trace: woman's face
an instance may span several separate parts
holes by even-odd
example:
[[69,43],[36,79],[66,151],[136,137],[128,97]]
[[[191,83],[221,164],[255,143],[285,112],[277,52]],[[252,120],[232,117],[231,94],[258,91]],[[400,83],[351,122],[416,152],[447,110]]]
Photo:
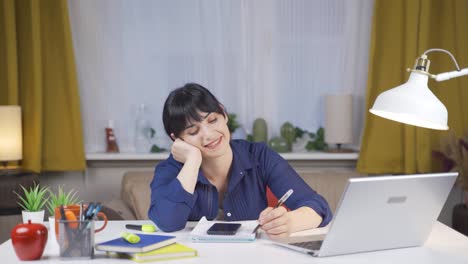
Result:
[[180,135],[181,138],[186,142],[200,149],[203,158],[213,158],[221,156],[229,149],[230,133],[227,124],[228,119],[224,115],[214,112],[209,113],[201,112],[198,114],[202,117],[202,121],[198,122],[194,121],[189,123]]

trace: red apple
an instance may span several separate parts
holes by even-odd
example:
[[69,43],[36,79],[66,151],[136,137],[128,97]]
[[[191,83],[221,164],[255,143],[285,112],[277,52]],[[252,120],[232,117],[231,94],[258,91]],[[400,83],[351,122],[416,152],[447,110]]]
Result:
[[11,240],[16,254],[20,260],[35,260],[40,259],[43,253],[47,241],[48,233],[47,229],[44,225],[36,223],[31,223],[30,219],[27,224],[19,224],[15,226],[11,232]]

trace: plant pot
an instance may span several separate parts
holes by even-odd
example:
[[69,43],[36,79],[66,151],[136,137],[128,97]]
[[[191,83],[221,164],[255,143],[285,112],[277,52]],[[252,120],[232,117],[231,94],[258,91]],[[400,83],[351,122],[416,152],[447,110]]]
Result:
[[467,236],[468,236],[468,207],[464,204],[456,204],[453,210],[452,221],[452,227],[459,232]]
[[268,143],[270,148],[279,153],[283,153],[291,151],[290,150],[289,146],[286,140],[287,139],[285,139],[281,137],[274,137]]
[[48,219],[49,221],[49,231],[48,242],[47,242],[50,247],[52,247],[58,251],[59,249],[58,241],[57,240],[55,233],[55,217],[53,214],[51,217],[50,215]]
[[48,237],[54,237],[55,240],[55,216],[53,215],[54,216],[49,216],[48,221],[49,219],[49,234],[52,234]]
[[44,222],[44,210],[39,211],[35,212],[25,211],[23,209],[22,214],[23,223],[28,223],[28,220],[31,220],[32,223],[38,223],[43,224]]

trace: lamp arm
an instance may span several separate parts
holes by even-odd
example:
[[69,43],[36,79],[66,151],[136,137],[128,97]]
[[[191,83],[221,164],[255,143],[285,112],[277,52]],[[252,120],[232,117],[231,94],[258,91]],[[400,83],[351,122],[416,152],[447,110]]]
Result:
[[[429,49],[424,52],[417,60],[415,70],[419,70],[419,67],[426,71],[421,72],[424,73],[433,78],[437,81],[443,81],[458,77],[465,75],[468,75],[468,68],[460,69],[458,63],[453,55],[448,51],[443,49],[437,48],[432,48],[434,49]],[[427,59],[427,54],[431,52],[436,52],[434,51],[442,52],[448,54],[454,63],[456,67],[456,69],[458,70],[449,72],[437,74],[438,75],[429,74],[427,71],[429,67],[429,62]]]
[[443,49],[438,48],[435,48],[427,50],[420,56],[426,58],[428,53],[436,51],[443,52],[449,55],[453,61],[456,67],[457,71],[460,71],[460,68],[454,56],[448,51]]
[[450,80],[448,79],[459,77],[464,75],[468,75],[468,68],[465,68],[457,71],[453,71],[444,73],[442,73],[435,75],[434,79],[439,82],[441,81]]

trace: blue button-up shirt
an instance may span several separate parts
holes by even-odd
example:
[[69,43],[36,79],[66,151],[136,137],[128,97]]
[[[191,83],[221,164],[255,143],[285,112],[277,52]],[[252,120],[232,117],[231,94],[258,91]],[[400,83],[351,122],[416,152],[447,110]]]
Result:
[[[285,203],[288,208],[293,210],[303,206],[308,206],[317,212],[323,220],[320,226],[324,226],[330,222],[332,215],[330,208],[324,198],[313,190],[304,181],[282,157],[262,143],[252,143],[242,140],[232,140],[230,144],[233,152],[233,162],[229,173],[227,190],[223,199],[224,218],[228,221],[251,220],[258,219],[260,213],[267,207],[266,188],[269,187],[275,196],[280,197],[290,189],[295,191]],[[176,177],[182,168],[183,164],[175,160],[172,155],[166,160],[161,162],[156,166],[155,173],[151,186],[151,204],[148,214],[150,219],[161,229],[167,232],[176,231],[184,228],[187,221],[196,221],[205,216],[209,219],[214,219],[218,213],[218,192],[215,186],[210,183],[200,169],[196,185],[193,195],[186,191]]]

